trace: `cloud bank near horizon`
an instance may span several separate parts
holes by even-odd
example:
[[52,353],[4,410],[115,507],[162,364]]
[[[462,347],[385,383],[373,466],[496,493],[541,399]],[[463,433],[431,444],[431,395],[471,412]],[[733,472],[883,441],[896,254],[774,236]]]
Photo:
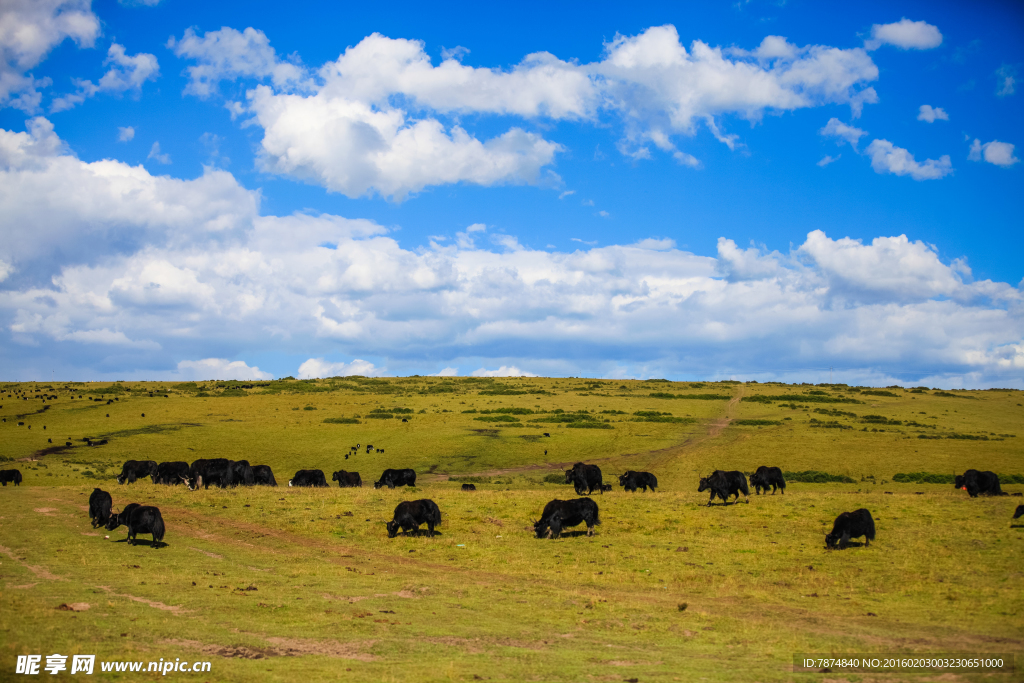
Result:
[[[729,375],[788,377],[804,368],[836,366],[858,370],[863,376],[925,378],[951,386],[1020,386],[1024,359],[1024,309],[1020,285],[973,279],[963,259],[943,260],[935,247],[899,235],[878,237],[867,243],[814,231],[787,253],[739,245],[724,235],[711,256],[681,251],[672,240],[654,238],[569,252],[535,248],[478,223],[459,231],[466,239],[434,241],[418,249],[405,248],[379,223],[327,214],[260,215],[258,193],[244,189],[229,172],[210,169],[191,181],[168,178],[111,159],[87,163],[72,156],[47,119],[35,118],[24,133],[0,130],[0,230],[19,239],[0,242],[0,317],[20,356],[24,378],[56,364],[79,376],[198,377],[204,373],[248,379],[268,378],[250,359],[270,353],[309,358],[297,369],[298,375],[455,373],[459,367],[476,367],[475,376],[550,375],[714,378]],[[44,221],[35,209],[44,202],[52,207]]]

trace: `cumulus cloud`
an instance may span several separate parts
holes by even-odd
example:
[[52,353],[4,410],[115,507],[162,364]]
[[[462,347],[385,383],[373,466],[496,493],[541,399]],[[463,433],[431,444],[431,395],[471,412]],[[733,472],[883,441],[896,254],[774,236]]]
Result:
[[247,104],[229,103],[233,118],[245,110],[264,131],[261,149],[263,170],[295,177],[353,197],[376,193],[397,199],[430,186],[462,182],[488,185],[503,183],[559,184],[548,168],[563,147],[519,126],[483,141],[461,126],[441,121],[464,114],[495,114],[531,120],[574,120],[600,124],[609,117],[623,125],[619,151],[635,160],[651,158],[651,147],[671,155],[678,163],[699,169],[701,161],[678,147],[678,136],[693,136],[702,125],[731,150],[743,146],[737,134],[726,132],[721,118],[734,115],[755,123],[770,111],[788,111],[834,103],[850,105],[854,117],[878,96],[867,84],[877,79],[879,71],[863,48],[846,50],[820,45],[796,46],[782,37],[769,36],[754,50],[716,48],[698,40],[684,47],[674,26],[653,27],[635,36],[617,36],[606,45],[602,60],[586,64],[562,60],[547,52],[532,53],[509,69],[465,66],[452,51],[434,65],[422,42],[371,34],[317,71],[316,78],[307,77],[297,65],[279,60],[264,34],[251,28],[241,32],[227,28],[200,36],[189,30],[181,40],[169,42],[179,56],[199,62],[189,69],[189,92],[206,98],[223,79],[249,78],[266,82],[247,92]]
[[353,198],[375,193],[400,200],[431,185],[467,182],[486,186],[507,183],[537,183],[541,178],[541,169],[551,163],[561,146],[518,127],[482,142],[457,125],[448,130],[436,119],[409,120],[403,110],[393,108],[383,111],[356,100],[274,94],[268,87],[260,86],[250,93],[250,107],[265,133],[261,145],[261,165],[264,170],[306,180]]
[[50,85],[49,78],[36,79],[28,72],[42,61],[51,50],[69,37],[83,48],[92,47],[101,30],[99,20],[90,8],[90,0],[5,0],[0,6],[0,107],[12,106],[31,113],[38,109],[42,96],[38,89]]
[[857,144],[861,136],[867,135],[866,131],[845,124],[833,117],[829,119],[825,127],[819,130],[819,134],[825,136],[839,138],[838,145],[843,141],[847,141],[856,151]]
[[995,140],[983,144],[976,138],[973,142],[969,152],[968,159],[972,161],[983,161],[1004,167],[1009,167],[1020,161],[1014,155],[1015,145]]
[[485,368],[479,368],[470,374],[474,377],[537,377],[538,375],[521,370],[514,366],[507,366],[503,365],[496,370],[488,370]]
[[113,65],[96,83],[86,80],[75,79],[78,91],[53,100],[51,107],[52,113],[70,109],[101,92],[120,94],[131,90],[137,94],[141,92],[142,85],[148,80],[156,80],[159,74],[159,65],[155,56],[147,53],[141,53],[131,56],[126,54],[124,46],[113,43],[108,51],[108,56],[104,63]]
[[936,120],[949,120],[948,114],[941,108],[934,108],[926,104],[920,106],[917,120],[933,123]]
[[270,80],[276,88],[290,88],[298,86],[307,78],[305,70],[298,61],[287,61],[279,59],[267,36],[261,31],[250,27],[241,32],[228,27],[199,36],[192,28],[186,29],[181,39],[170,38],[166,44],[177,56],[194,60],[199,63],[185,70],[190,80],[184,92],[204,98],[214,95],[221,80],[232,80],[242,77]]
[[458,376],[458,368],[456,367],[447,366],[438,372],[430,375],[430,376],[445,377],[453,377]]
[[48,120],[39,116],[27,122],[27,131],[19,133],[0,129],[0,234],[19,235],[19,239],[0,240],[0,260],[45,280],[59,274],[59,268],[94,260],[105,254],[132,253],[147,246],[190,243],[200,234],[224,236],[250,225],[258,212],[258,194],[244,190],[230,174],[209,168],[194,181],[152,176],[145,168],[107,159],[86,164],[70,154]]
[[838,160],[842,155],[838,155],[834,157],[827,155],[817,162],[818,167],[824,167]]
[[299,365],[298,372],[299,379],[310,379],[341,376],[351,376],[355,375],[366,376],[374,376],[382,374],[383,370],[376,368],[373,363],[359,359],[355,359],[351,363],[337,362],[329,362],[322,358],[311,358]]
[[866,148],[865,153],[870,155],[872,167],[877,174],[888,173],[900,176],[909,175],[915,180],[922,180],[939,179],[953,172],[950,155],[943,155],[937,160],[929,159],[919,163],[908,150],[894,145],[889,141],[882,139],[876,139]]
[[[691,254],[664,238],[562,251],[538,251],[508,239],[496,248],[476,229],[477,242],[465,247],[446,239],[415,250],[404,248],[377,223],[328,215],[259,216],[257,195],[241,188],[230,174],[213,170],[194,180],[178,181],[113,161],[85,163],[71,156],[45,119],[35,119],[32,132],[0,134],[0,230],[25,239],[0,241],[0,259],[9,273],[0,292],[0,331],[21,348],[25,375],[59,357],[83,374],[116,362],[119,370],[197,378],[260,378],[269,375],[232,358],[300,353],[314,345],[347,359],[384,358],[376,364],[311,357],[299,369],[303,376],[380,373],[382,363],[412,371],[472,364],[482,376],[551,375],[713,376],[717,373],[761,373],[766,368],[842,365],[876,377],[890,369],[982,385],[1020,385],[1019,347],[1024,341],[1021,288],[989,280],[975,281],[966,262],[943,259],[935,248],[901,234],[862,241],[815,232],[788,253],[722,238],[715,255]],[[46,217],[37,217],[40,204],[49,206]]]
[[273,375],[259,370],[256,366],[250,367],[243,361],[231,361],[219,358],[207,358],[200,360],[192,361],[188,360],[180,361],[177,365],[177,369],[183,379],[196,380],[266,380],[273,379]]
[[887,44],[906,50],[912,49],[923,50],[930,49],[940,46],[943,40],[943,36],[937,27],[924,21],[913,21],[903,18],[898,22],[887,24],[873,24],[871,31],[871,38],[865,41],[865,48],[870,51]]
[[118,127],[118,141],[122,142],[126,142],[134,139],[135,131],[134,127],[129,126],[127,127]]

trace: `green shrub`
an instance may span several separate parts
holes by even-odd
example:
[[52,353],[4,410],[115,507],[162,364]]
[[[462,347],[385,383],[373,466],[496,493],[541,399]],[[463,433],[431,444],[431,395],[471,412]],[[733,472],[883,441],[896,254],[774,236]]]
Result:
[[779,425],[783,423],[781,421],[764,419],[741,419],[739,420],[733,420],[732,424],[743,426],[764,426]]
[[544,483],[562,484],[566,484],[565,478],[564,474],[558,474],[553,473],[546,475],[543,479]]
[[321,422],[329,424],[361,424],[360,420],[353,418],[339,417],[334,418],[326,418]]
[[566,427],[573,428],[602,429],[615,429],[610,423],[598,422],[578,421],[580,422],[570,422]]
[[954,484],[954,475],[950,474],[939,474],[924,472],[914,472],[910,473],[898,473],[893,476],[892,481],[900,483],[921,483],[950,484]]
[[889,391],[879,390],[867,390],[865,391],[859,392],[864,395],[876,396],[891,397],[899,397],[899,395],[895,393]]
[[730,395],[712,394],[674,394],[663,392],[653,392],[648,395],[653,398],[674,399],[707,400],[728,400],[732,398]]
[[515,423],[520,423],[519,419],[510,415],[492,415],[472,418],[477,421],[492,422]]
[[854,398],[812,395],[806,394],[781,394],[779,395],[760,395],[744,397],[740,400],[744,401],[766,403],[777,401],[796,401],[812,403],[839,403],[862,404],[864,402]]

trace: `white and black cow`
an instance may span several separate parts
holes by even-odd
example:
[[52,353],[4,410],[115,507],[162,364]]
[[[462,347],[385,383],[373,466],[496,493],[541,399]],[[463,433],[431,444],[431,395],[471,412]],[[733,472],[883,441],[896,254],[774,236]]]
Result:
[[837,548],[844,549],[851,538],[865,536],[865,547],[869,546],[870,542],[875,539],[875,527],[873,519],[870,513],[867,509],[862,508],[855,511],[842,513],[836,518],[832,532],[825,536],[826,548],[833,549]]
[[587,536],[592,536],[594,532],[594,526],[600,523],[598,505],[588,497],[566,501],[555,499],[545,505],[541,518],[534,525],[534,530],[537,538],[558,538],[564,528],[586,523],[587,529]]
[[379,480],[374,483],[374,488],[379,489],[385,486],[392,489],[398,486],[415,486],[416,478],[416,474],[414,470],[410,469],[385,469]]
[[0,470],[0,484],[5,487],[8,483],[12,483],[16,486],[19,486],[23,479],[20,471],[16,469]]
[[386,523],[388,538],[395,538],[400,528],[406,535],[418,533],[420,525],[426,524],[428,528],[428,533],[432,538],[434,534],[434,527],[441,524],[441,513],[437,505],[430,498],[413,501],[404,501],[395,508],[392,521]]
[[328,485],[324,474],[322,470],[316,469],[314,470],[299,470],[289,482],[289,486],[302,487],[327,487]]
[[359,473],[340,470],[332,474],[332,481],[337,481],[340,488],[351,487],[362,487],[362,481]]
[[770,487],[772,490],[772,495],[779,488],[785,494],[786,483],[779,467],[759,466],[755,472],[751,474],[749,480],[751,486],[755,488],[757,495],[760,495],[762,487],[767,492]]
[[157,473],[157,463],[154,461],[144,461],[128,460],[123,465],[121,473],[116,478],[118,484],[130,484],[145,477],[150,477]]
[[658,485],[657,478],[652,473],[646,472],[639,472],[630,470],[619,476],[619,482],[625,491],[635,492],[640,487],[645,493],[649,487],[653,493]]
[[93,528],[106,525],[110,518],[112,505],[112,498],[110,494],[96,487],[89,498],[89,514]]

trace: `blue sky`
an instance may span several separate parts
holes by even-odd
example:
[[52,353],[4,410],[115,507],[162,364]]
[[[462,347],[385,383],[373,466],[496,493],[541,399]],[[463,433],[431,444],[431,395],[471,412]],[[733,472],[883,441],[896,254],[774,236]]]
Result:
[[7,379],[185,379],[416,373],[829,381],[872,384],[1024,388],[1021,138],[1024,11],[1018,3],[858,3],[855,8],[796,2],[516,4],[515,10],[416,3],[348,7],[327,3],[82,2],[0,0],[0,355]]

